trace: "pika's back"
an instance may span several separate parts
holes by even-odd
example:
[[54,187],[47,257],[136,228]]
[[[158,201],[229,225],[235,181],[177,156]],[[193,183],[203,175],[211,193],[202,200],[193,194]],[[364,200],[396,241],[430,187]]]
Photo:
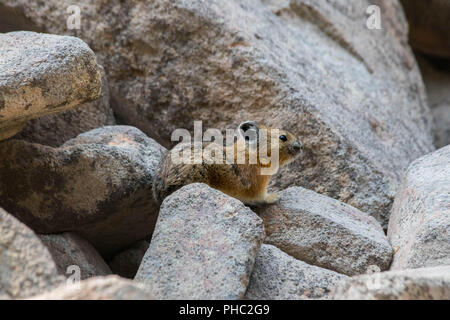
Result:
[[200,182],[211,185],[211,181],[210,177],[214,175],[213,171],[218,169],[218,165],[214,163],[214,159],[211,158],[211,154],[204,152],[205,148],[213,149],[213,155],[221,158],[225,161],[226,155],[223,147],[213,143],[202,143],[200,148],[197,149],[194,144],[188,143],[181,143],[166,153],[166,154],[160,162],[155,175],[153,183],[153,195],[156,202],[160,204],[169,195],[183,186],[191,183]]

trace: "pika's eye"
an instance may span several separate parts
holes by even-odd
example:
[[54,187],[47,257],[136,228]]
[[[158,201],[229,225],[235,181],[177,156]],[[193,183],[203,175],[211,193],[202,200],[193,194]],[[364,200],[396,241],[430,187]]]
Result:
[[279,140],[286,141],[287,141],[287,137],[285,135],[281,135],[279,138],[281,139]]

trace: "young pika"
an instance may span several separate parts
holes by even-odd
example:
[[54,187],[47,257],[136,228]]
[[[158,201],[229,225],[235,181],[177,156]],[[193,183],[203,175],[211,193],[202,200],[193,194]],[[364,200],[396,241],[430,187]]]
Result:
[[[204,183],[249,205],[256,205],[276,202],[279,198],[279,193],[267,193],[267,188],[270,178],[282,166],[292,162],[301,150],[301,144],[293,134],[287,131],[262,126],[253,121],[247,121],[240,124],[238,128],[238,139],[234,144],[227,146],[220,145],[214,142],[200,144],[196,149],[192,143],[180,143],[167,153],[160,163],[153,184],[153,194],[156,202],[160,204],[169,195],[183,186],[192,183]],[[184,153],[184,161],[179,160]]]

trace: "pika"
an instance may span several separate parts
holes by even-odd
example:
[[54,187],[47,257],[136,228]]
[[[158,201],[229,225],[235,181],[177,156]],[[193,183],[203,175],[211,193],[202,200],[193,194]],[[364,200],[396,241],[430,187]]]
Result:
[[[238,126],[237,140],[232,145],[226,146],[213,142],[201,144],[201,153],[195,162],[195,148],[193,143],[180,143],[167,153],[160,162],[153,184],[153,194],[155,201],[159,204],[169,195],[183,186],[192,183],[204,183],[232,197],[236,198],[249,205],[274,204],[279,198],[279,193],[268,193],[267,189],[271,176],[282,166],[292,162],[301,151],[301,145],[298,139],[290,132],[283,130],[265,127],[253,121],[245,121]],[[180,153],[188,151],[187,161],[179,161]],[[268,170],[275,165],[275,170]]]

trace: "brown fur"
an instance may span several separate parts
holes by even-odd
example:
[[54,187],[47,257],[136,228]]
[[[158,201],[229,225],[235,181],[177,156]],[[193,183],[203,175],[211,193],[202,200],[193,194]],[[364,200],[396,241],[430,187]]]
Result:
[[[208,158],[205,153],[201,164],[174,164],[171,156],[174,149],[168,152],[161,162],[157,171],[153,185],[153,191],[155,200],[160,203],[170,194],[185,185],[198,182],[204,183],[227,194],[240,200],[245,203],[254,205],[264,203],[272,203],[278,200],[278,194],[267,194],[267,187],[271,177],[270,175],[260,175],[261,168],[270,166],[270,163],[264,166],[257,155],[257,164],[249,164],[250,155],[258,149],[250,149],[250,147],[241,137],[235,144],[225,147],[213,143],[203,143],[203,147],[209,146],[214,148],[214,155],[218,155],[224,159],[224,164],[208,163]],[[287,141],[278,140],[279,144],[279,165],[280,167],[294,160],[300,149],[300,144],[295,136],[289,132],[280,129],[278,136],[283,135],[287,136]],[[227,152],[231,147],[236,151],[239,145],[245,152],[245,164],[237,164],[237,152],[234,152],[234,160],[233,164],[229,164],[225,163]],[[269,145],[270,147],[271,136],[273,129],[262,126],[257,126],[261,129],[267,129]],[[195,149],[192,145],[188,143],[182,145],[182,149],[188,148]],[[270,157],[270,151],[266,154]]]

